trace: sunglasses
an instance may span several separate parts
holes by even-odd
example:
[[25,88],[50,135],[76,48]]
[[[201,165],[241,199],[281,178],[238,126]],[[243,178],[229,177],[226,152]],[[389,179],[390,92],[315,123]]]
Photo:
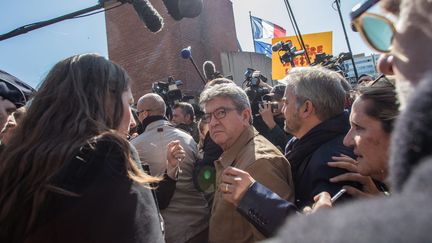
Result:
[[362,4],[355,6],[351,12],[350,15],[352,23],[352,27],[354,31],[359,32],[361,36],[370,47],[376,51],[382,53],[390,53],[393,37],[394,37],[395,29],[393,22],[387,18],[378,14],[370,13],[365,12],[380,0],[368,0]]

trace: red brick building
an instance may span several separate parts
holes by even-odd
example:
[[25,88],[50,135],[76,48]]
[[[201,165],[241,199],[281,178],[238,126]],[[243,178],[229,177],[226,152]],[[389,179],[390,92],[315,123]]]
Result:
[[161,0],[153,0],[152,4],[164,18],[164,26],[162,30],[155,34],[149,31],[141,21],[131,5],[127,4],[123,6],[107,12],[106,18],[109,58],[126,69],[134,81],[132,88],[135,99],[146,93],[151,92],[151,84],[156,81],[166,81],[169,75],[173,75],[177,79],[182,80],[184,84],[181,88],[184,93],[196,93],[201,91],[203,87],[202,81],[189,60],[182,59],[180,55],[181,49],[187,46],[192,46],[192,56],[202,73],[202,63],[208,59],[214,62],[218,70],[222,70],[220,52],[238,51],[232,4],[230,0],[204,0],[204,5],[202,13],[194,19],[184,19],[177,22],[171,18]]

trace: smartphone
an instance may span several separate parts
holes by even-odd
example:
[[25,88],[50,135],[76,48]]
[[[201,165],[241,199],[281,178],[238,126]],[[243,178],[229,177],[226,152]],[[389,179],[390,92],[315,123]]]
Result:
[[334,195],[331,199],[331,202],[332,204],[346,192],[346,189],[342,189]]

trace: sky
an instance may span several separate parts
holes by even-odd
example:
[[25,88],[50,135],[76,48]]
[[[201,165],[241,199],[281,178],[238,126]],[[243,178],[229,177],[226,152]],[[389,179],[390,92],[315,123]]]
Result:
[[[80,53],[95,52],[108,57],[108,52],[104,14],[100,13],[92,16],[64,21],[29,32],[0,42],[0,68],[16,76],[34,87],[38,85],[53,65],[62,59]],[[54,18],[96,5],[99,1],[91,0],[17,0],[13,1],[0,1],[0,35],[27,24]],[[348,51],[341,25],[338,12],[332,8],[333,0],[289,0],[300,30],[302,34],[329,31],[333,31],[333,54]],[[284,0],[232,0],[238,41],[243,51],[253,51],[253,46],[249,16],[249,11],[254,15],[284,27],[287,31],[287,35],[293,35],[293,29],[289,21],[288,15]],[[342,0],[341,8],[352,49],[354,54],[360,53],[371,54],[372,52],[364,43],[357,33],[350,31],[348,18],[351,8],[361,0]],[[203,0],[207,1],[226,1],[224,0]]]

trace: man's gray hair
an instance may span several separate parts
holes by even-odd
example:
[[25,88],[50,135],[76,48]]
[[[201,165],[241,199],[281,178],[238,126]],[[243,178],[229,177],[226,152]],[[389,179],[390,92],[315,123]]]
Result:
[[210,101],[215,98],[226,98],[232,100],[236,109],[239,113],[244,110],[251,108],[248,97],[244,90],[239,87],[233,83],[222,83],[224,84],[219,84],[206,88],[201,94],[199,103],[202,109],[204,110],[206,104]]
[[287,89],[291,89],[296,97],[296,108],[299,108],[306,100],[310,100],[314,106],[318,117],[322,122],[343,112],[345,99],[345,91],[342,86],[343,79],[337,72],[321,67],[297,67],[292,69],[283,81],[287,84]]

